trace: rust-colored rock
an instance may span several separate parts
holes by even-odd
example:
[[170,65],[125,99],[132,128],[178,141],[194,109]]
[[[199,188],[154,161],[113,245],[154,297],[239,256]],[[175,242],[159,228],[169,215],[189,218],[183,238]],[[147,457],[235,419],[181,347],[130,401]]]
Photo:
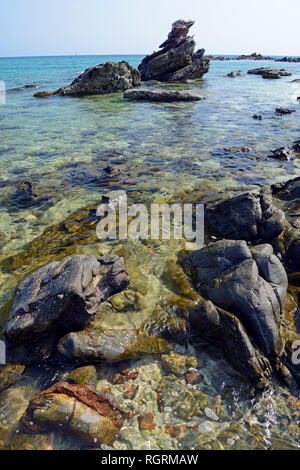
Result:
[[22,418],[22,422],[28,430],[36,433],[47,432],[57,429],[59,427],[64,431],[74,435],[78,437],[91,446],[97,446],[102,443],[108,444],[112,444],[118,431],[122,426],[125,418],[127,414],[117,407],[109,400],[105,397],[85,386],[61,382],[54,385],[47,390],[40,393],[31,400],[27,409]]
[[140,415],[138,417],[139,429],[142,430],[153,430],[155,427],[154,421],[154,417],[152,413],[146,413],[148,414]]
[[180,435],[181,429],[180,431],[180,427],[172,425],[173,424],[167,424],[166,427],[165,427],[169,434],[172,438],[176,438]]
[[201,373],[194,371],[187,373],[185,377],[187,383],[192,385],[196,385],[202,382],[202,381],[204,377]]

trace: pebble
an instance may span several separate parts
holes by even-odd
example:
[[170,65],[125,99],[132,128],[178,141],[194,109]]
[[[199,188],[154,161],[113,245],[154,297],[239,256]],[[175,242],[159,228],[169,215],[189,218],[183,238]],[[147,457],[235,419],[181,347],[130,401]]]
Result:
[[219,418],[213,410],[209,408],[205,408],[205,410],[204,411],[206,416],[211,419],[218,422]]
[[31,214],[27,215],[29,216],[26,216],[25,220],[27,221],[31,221],[36,220],[37,217],[35,215]]
[[204,422],[200,424],[199,424],[198,428],[199,432],[204,433],[208,433],[212,431],[212,429],[209,423],[205,422]]

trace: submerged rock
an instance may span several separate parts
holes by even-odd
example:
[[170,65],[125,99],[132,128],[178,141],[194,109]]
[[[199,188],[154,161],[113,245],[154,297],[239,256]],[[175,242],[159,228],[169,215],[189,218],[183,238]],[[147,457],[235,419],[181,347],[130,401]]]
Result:
[[166,102],[179,101],[199,101],[205,98],[194,92],[188,91],[174,91],[156,88],[155,90],[147,89],[143,89],[129,90],[124,93],[124,98],[132,100],[155,101],[162,101]]
[[25,365],[15,364],[7,364],[3,366],[0,366],[0,393],[2,392],[18,381],[25,369]]
[[188,79],[201,78],[209,69],[209,59],[203,57],[205,50],[201,49],[194,53],[195,47],[195,42],[192,37],[188,36],[189,30],[194,24],[194,21],[177,20],[172,26],[172,31],[169,33],[168,38],[160,47],[161,51],[155,52],[149,56],[145,57],[139,67],[143,81],[155,80],[162,81],[180,81]]
[[75,369],[67,375],[67,381],[70,383],[81,385],[85,385],[90,387],[95,388],[97,383],[97,372],[95,366],[91,365],[87,366],[81,367]]
[[77,333],[71,333],[62,338],[58,344],[58,353],[67,360],[86,362],[98,362],[102,361],[113,362],[118,362],[125,359],[129,359],[138,358],[144,355],[165,353],[171,350],[169,343],[165,340],[160,338],[149,336],[142,332],[134,330],[102,330],[95,328],[91,328]]
[[139,71],[130,65],[125,61],[116,63],[111,62],[88,68],[69,85],[69,86],[61,88],[53,92],[42,91],[35,94],[34,97],[63,96],[72,96],[104,94],[108,93],[121,92],[133,87],[140,85],[141,79]]
[[33,206],[38,205],[49,200],[47,196],[40,196],[38,191],[34,183],[30,181],[23,181],[18,187],[11,199],[10,204],[17,207],[22,208],[27,208]]
[[162,364],[164,368],[167,372],[171,373],[179,377],[187,373],[190,368],[196,368],[198,364],[197,358],[193,356],[188,356],[177,354],[171,351],[170,355],[162,355]]
[[22,91],[28,89],[40,88],[38,87],[41,85],[37,84],[27,84],[25,85],[9,89],[5,92],[10,93]]
[[22,418],[22,424],[30,431],[35,433],[44,432],[60,429],[64,432],[70,433],[89,445],[98,448],[100,444],[106,444],[111,445],[115,439],[116,435],[123,424],[126,414],[120,409],[103,396],[85,386],[79,385],[73,385],[61,382],[54,385],[49,389],[38,394],[31,400],[25,413]]
[[40,346],[42,355],[46,357],[50,354],[54,342],[68,332],[81,330],[88,325],[97,311],[100,304],[113,294],[120,292],[129,285],[129,279],[125,270],[124,260],[115,255],[108,255],[98,259],[93,256],[78,255],[68,257],[58,262],[53,262],[44,266],[25,278],[17,287],[14,304],[6,325],[5,335],[9,343],[14,346],[26,343],[35,343]]

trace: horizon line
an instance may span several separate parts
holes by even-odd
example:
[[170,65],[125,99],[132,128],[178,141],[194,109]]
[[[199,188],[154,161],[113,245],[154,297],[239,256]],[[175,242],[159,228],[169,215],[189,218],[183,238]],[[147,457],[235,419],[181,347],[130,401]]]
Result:
[[[27,55],[5,56],[0,56],[0,59],[7,59],[30,58],[53,57],[79,57],[84,56],[86,57],[93,56],[97,57],[102,56],[142,56],[146,57],[146,56],[151,54],[144,53],[146,54],[140,53],[118,53],[94,54],[80,53],[78,54],[63,54],[55,55],[51,54],[47,55]],[[225,56],[223,57],[230,56],[251,55],[251,53],[233,53],[229,54],[219,53],[205,53],[204,57],[205,56]],[[263,56],[275,57],[273,58],[284,57],[299,58],[300,56],[291,55],[287,54],[282,55],[282,54],[277,55],[273,54],[267,54],[257,53]]]

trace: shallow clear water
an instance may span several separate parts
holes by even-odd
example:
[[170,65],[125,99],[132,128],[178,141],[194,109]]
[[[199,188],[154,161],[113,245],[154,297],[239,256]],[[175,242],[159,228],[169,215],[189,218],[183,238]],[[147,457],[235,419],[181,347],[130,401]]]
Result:
[[[159,276],[165,264],[174,259],[179,248],[167,243],[152,247],[96,243],[93,237],[82,240],[86,235],[76,230],[66,243],[58,235],[55,241],[47,234],[36,240],[49,227],[63,221],[74,212],[96,202],[107,189],[121,188],[130,191],[133,200],[155,202],[180,200],[194,193],[210,190],[217,191],[231,187],[249,187],[285,180],[300,173],[299,162],[280,162],[266,158],[269,151],[299,138],[300,128],[300,84],[292,84],[291,79],[300,78],[300,64],[234,60],[223,62],[211,62],[210,72],[201,80],[186,85],[162,85],[172,89],[191,89],[199,91],[207,99],[193,103],[146,103],[125,101],[121,94],[80,98],[53,97],[48,99],[35,99],[33,89],[7,94],[6,105],[0,105],[0,231],[3,242],[0,246],[0,306],[9,298],[15,285],[26,271],[48,260],[71,253],[104,253],[112,248],[116,251],[123,249],[133,284],[147,299],[145,308],[135,311],[117,314],[114,319],[115,327],[139,326],[151,316],[157,298],[163,298],[165,287],[160,285]],[[142,56],[76,56],[72,57],[52,57],[0,59],[0,80],[5,81],[7,89],[31,83],[40,83],[40,90],[54,90],[69,83],[87,67],[110,60],[117,61],[125,59],[135,67],[141,62]],[[286,415],[269,396],[259,399],[256,404],[229,385],[230,392],[226,389],[222,398],[231,411],[226,419],[233,419],[235,411],[243,408],[249,427],[263,412],[265,423],[260,430],[268,442],[274,418],[277,425],[276,432],[280,434]],[[15,202],[14,193],[23,180],[30,180],[35,183],[42,198],[39,205],[21,209]],[[204,351],[200,356],[207,379],[204,390],[222,393],[222,385],[213,386],[211,379],[219,369],[221,356],[215,351],[209,355]],[[294,75],[278,80],[264,80],[259,76],[247,75],[247,70],[263,66],[284,67]],[[111,180],[104,180],[100,171],[109,165],[119,171]],[[287,116],[275,116],[276,106],[295,108],[296,112]],[[287,428],[285,437],[290,442],[299,442],[298,428],[294,439],[292,429]],[[243,71],[243,76],[232,79],[226,77],[227,73],[239,70]],[[42,389],[49,378],[45,370],[46,379],[42,386],[38,378],[36,389]],[[262,122],[252,119],[254,113],[263,115]],[[129,440],[127,436],[117,444],[121,447]],[[154,436],[152,446],[158,446],[158,438]],[[234,372],[230,369],[223,385]],[[180,441],[171,444],[177,448]],[[293,424],[293,419],[289,416],[289,423]],[[281,397],[282,391],[275,392]],[[125,183],[129,177],[131,184]]]

